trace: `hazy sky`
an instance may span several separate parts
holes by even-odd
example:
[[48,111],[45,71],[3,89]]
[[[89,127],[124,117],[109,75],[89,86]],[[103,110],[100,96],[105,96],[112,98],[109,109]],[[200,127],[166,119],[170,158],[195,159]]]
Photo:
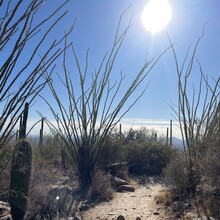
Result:
[[[89,58],[89,69],[92,73],[98,66],[105,53],[111,49],[117,24],[120,16],[125,9],[130,6],[123,19],[123,25],[126,25],[133,12],[132,26],[128,33],[123,45],[119,53],[112,76],[112,82],[119,78],[120,71],[127,75],[122,88],[125,88],[144,63],[146,56],[153,57],[160,55],[169,45],[167,37],[164,31],[154,34],[146,31],[141,21],[141,13],[148,0],[71,0],[64,9],[69,10],[68,14],[56,28],[53,34],[60,36],[70,27],[76,17],[77,19],[73,32],[69,38],[73,43],[82,66],[85,64],[85,56],[87,48],[90,47]],[[171,6],[172,12],[172,17],[170,22],[166,28],[173,42],[176,42],[175,47],[180,64],[190,44],[193,46],[200,35],[206,22],[208,22],[205,31],[205,35],[201,42],[196,56],[201,63],[204,71],[211,79],[213,77],[218,78],[220,71],[220,64],[219,60],[220,48],[220,0],[168,0]],[[124,126],[134,127],[147,125],[155,128],[161,132],[166,132],[167,123],[172,117],[173,112],[169,104],[173,103],[177,104],[177,79],[174,61],[171,50],[164,55],[156,66],[149,75],[140,88],[141,90],[150,80],[150,84],[146,92],[139,101],[123,119]],[[32,109],[29,117],[31,122],[40,118],[35,111],[39,111],[45,116],[49,118],[51,114],[46,104],[41,100],[37,99]],[[43,18],[53,9],[60,4],[60,0],[49,1],[42,7],[41,13]],[[73,57],[68,57],[68,67],[74,77],[75,65],[74,67]],[[195,67],[192,77],[192,82],[198,85],[199,75],[199,71]],[[41,94],[53,103],[49,90],[45,89]],[[54,73],[55,85],[62,95],[61,87]],[[58,66],[55,71],[62,75],[62,69],[60,66],[60,61],[57,61]],[[79,86],[76,81],[75,88]],[[139,94],[140,90],[135,94]]]

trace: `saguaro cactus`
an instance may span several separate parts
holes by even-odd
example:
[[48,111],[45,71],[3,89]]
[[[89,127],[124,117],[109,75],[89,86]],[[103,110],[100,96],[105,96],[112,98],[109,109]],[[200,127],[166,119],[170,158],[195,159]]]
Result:
[[25,103],[24,112],[23,110],[23,115],[21,115],[20,125],[19,138],[20,139],[24,139],[26,135],[27,122],[28,114],[28,110],[29,104],[27,103]]
[[42,147],[43,145],[43,134],[44,122],[44,118],[42,118],[41,123],[40,135],[39,140],[39,147]]
[[24,139],[26,135],[26,128],[28,112],[28,103],[26,103],[25,106],[24,110],[23,115],[21,118],[20,126],[19,139],[20,139],[15,146],[14,153],[12,159],[11,171],[11,175],[10,192],[11,190],[10,198],[11,210],[12,218],[15,220],[23,220],[27,207],[28,194],[29,190],[31,171],[32,155],[32,151],[30,143],[24,140]]
[[18,142],[15,146],[15,152],[12,159],[11,174],[10,192],[11,191],[10,199],[12,218],[16,220],[23,220],[26,210],[27,206],[28,194],[30,182],[31,171],[32,151],[30,143],[26,141],[23,140]]

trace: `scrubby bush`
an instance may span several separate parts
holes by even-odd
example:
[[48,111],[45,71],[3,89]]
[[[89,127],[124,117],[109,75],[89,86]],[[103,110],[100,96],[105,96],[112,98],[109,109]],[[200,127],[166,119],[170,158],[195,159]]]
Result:
[[8,146],[3,148],[0,152],[0,200],[6,201],[8,200],[9,192],[9,183],[11,182],[7,181],[10,179],[10,168],[11,162],[10,164],[12,152],[12,148],[10,143],[7,143]]
[[27,219],[53,219],[58,212],[58,208],[56,204],[56,199],[50,195],[51,186],[56,185],[57,180],[65,174],[62,172],[60,160],[61,155],[59,146],[55,140],[51,137],[45,137],[44,145],[40,148],[36,146],[34,147],[32,175],[29,196],[29,201],[27,213],[26,215]]
[[[145,128],[135,129],[137,130],[131,129],[122,133],[120,139],[117,135],[117,138],[111,138],[112,136],[110,135],[107,142],[102,149],[99,166],[99,168],[109,171],[109,167],[115,167],[119,168],[122,167],[123,169],[117,171],[117,175],[123,176],[126,180],[128,177],[128,170],[130,174],[141,175],[143,174],[148,175],[159,175],[166,166],[169,160],[171,154],[173,150],[168,146],[164,144],[164,140],[161,138],[156,139],[155,132],[154,130],[149,130]],[[125,170],[125,163],[129,164],[128,165]],[[112,175],[116,175],[114,171]]]
[[220,189],[220,142],[218,143],[211,143],[211,146],[209,146],[203,157],[202,157],[200,161],[200,165],[201,169],[209,184],[210,184],[213,186],[219,187]]
[[161,174],[163,170],[166,166],[169,160],[171,152],[171,149],[167,146],[166,145],[155,142],[156,143],[133,143],[126,146],[127,148],[127,157],[129,172],[133,174],[140,175],[144,174],[149,175],[157,175]]
[[52,217],[57,214],[55,213],[57,212],[54,199],[52,199],[49,195],[49,191],[52,184],[56,181],[56,177],[54,172],[47,166],[46,161],[43,166],[42,161],[40,166],[36,161],[33,165],[32,177],[29,195],[29,202],[27,211],[26,215],[27,219],[52,219]]
[[[123,136],[123,140],[125,144],[129,144],[134,142],[135,143],[153,143],[155,142],[157,138],[155,137],[156,133],[156,131],[152,129],[148,129],[144,127],[139,128],[141,129],[130,129],[126,132],[125,132]],[[158,140],[161,141],[161,138]]]
[[216,136],[215,138],[211,140],[209,138],[209,141],[206,146],[206,151],[202,156],[199,162],[201,172],[203,176],[202,180],[199,186],[199,190],[197,192],[197,197],[203,212],[208,214],[213,217],[218,218],[220,217],[220,208],[219,210],[220,204],[220,159],[219,161],[220,155],[220,143],[219,136]]
[[58,212],[55,199],[51,197],[49,193],[52,185],[54,185],[60,177],[64,176],[63,175],[61,167],[61,148],[59,143],[56,138],[50,135],[45,135],[43,141],[43,145],[39,148],[39,141],[37,137],[29,137],[28,139],[33,145],[33,162],[32,175],[29,196],[29,202],[27,211],[26,216],[27,219],[52,219]]
[[58,141],[55,137],[48,135],[49,136],[44,136],[44,142],[42,147],[38,147],[38,145],[34,139],[35,138],[30,138],[29,142],[34,143],[33,152],[34,156],[34,160],[38,162],[37,164],[38,164],[39,166],[42,161],[46,162],[48,166],[53,166],[60,163],[61,161],[61,147]]
[[182,197],[185,193],[187,189],[187,177],[188,179],[186,168],[185,158],[182,151],[176,151],[169,163],[164,171],[165,177],[166,177],[166,181],[174,187],[174,189],[175,193],[181,195]]
[[99,162],[98,167],[102,169],[106,169],[107,166],[115,163],[119,163],[124,161],[125,159],[124,149],[123,142],[120,140],[111,140],[109,139],[105,144],[101,150],[101,156]]
[[112,198],[113,194],[113,189],[111,185],[111,175],[109,174],[107,174],[101,171],[97,171],[93,177],[91,186],[89,190],[89,198],[93,200],[97,200],[95,199],[101,200],[105,200],[111,198]]

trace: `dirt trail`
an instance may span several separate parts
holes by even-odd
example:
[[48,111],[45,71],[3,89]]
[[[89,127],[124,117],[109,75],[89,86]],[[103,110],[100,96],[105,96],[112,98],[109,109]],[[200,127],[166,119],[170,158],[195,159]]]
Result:
[[136,184],[136,188],[135,192],[115,193],[114,198],[108,202],[103,202],[84,212],[83,212],[81,217],[86,220],[116,220],[119,215],[123,215],[126,220],[136,220],[137,217],[142,220],[160,220],[171,219],[165,213],[165,208],[163,204],[157,204],[155,199],[159,194],[166,189],[162,184],[158,183],[153,183],[155,184],[137,185]]

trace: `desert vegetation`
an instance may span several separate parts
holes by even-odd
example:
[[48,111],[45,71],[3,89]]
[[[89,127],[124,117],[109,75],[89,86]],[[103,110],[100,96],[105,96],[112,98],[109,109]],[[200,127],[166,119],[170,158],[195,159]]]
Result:
[[[196,58],[197,49],[204,36],[205,29],[192,50],[189,46],[182,63],[181,63],[169,34],[167,34],[170,46],[161,53],[158,57],[146,59],[126,89],[122,91],[122,86],[126,76],[121,72],[118,82],[112,81],[111,75],[120,50],[131,26],[131,18],[125,26],[122,21],[128,11],[124,11],[120,17],[110,52],[104,55],[96,71],[90,74],[89,70],[89,49],[85,55],[85,65],[81,63],[76,50],[72,42],[68,43],[73,26],[59,39],[55,39],[45,46],[44,41],[50,33],[65,16],[67,12],[60,12],[68,1],[64,2],[50,15],[38,23],[34,22],[35,18],[44,2],[43,0],[32,0],[24,8],[23,1],[14,2],[10,1],[6,2],[0,1],[1,18],[0,23],[0,54],[6,50],[6,56],[1,60],[0,73],[0,102],[2,111],[0,117],[0,200],[9,203],[11,207],[11,214],[14,219],[57,219],[75,215],[79,207],[84,209],[87,204],[78,205],[82,200],[99,202],[105,200],[110,200],[114,195],[116,188],[113,177],[120,178],[129,183],[130,178],[137,176],[152,176],[157,175],[164,176],[171,189],[173,199],[192,200],[199,216],[220,218],[220,123],[220,78],[210,81],[203,71],[202,65]],[[117,130],[121,119],[131,109],[147,90],[148,84],[146,80],[150,72],[168,50],[172,52],[177,75],[178,95],[178,103],[171,106],[180,127],[183,143],[183,149],[176,149],[172,146],[162,137],[155,135],[156,131],[144,128],[122,131]],[[55,125],[41,113],[42,119],[38,120],[42,123],[39,141],[27,134],[28,113],[31,109],[31,105],[37,97],[43,98],[55,120]],[[57,74],[68,102],[64,102],[53,80],[55,66],[55,62],[58,58],[62,58],[62,72]],[[193,71],[196,66],[201,74],[198,89],[190,82]],[[80,89],[76,90],[73,83],[75,79],[68,62],[67,55],[72,57],[71,65],[77,70],[75,74]],[[45,86],[49,87],[54,103],[40,95]],[[43,137],[43,122],[50,128],[51,134]],[[138,94],[137,89],[144,81],[147,86]],[[36,45],[30,51],[29,46],[33,39]],[[44,33],[41,28],[47,24],[48,28]],[[15,132],[16,125],[19,125],[19,132]],[[36,58],[37,52],[41,54],[40,58]],[[28,49],[29,56],[25,56]],[[18,65],[23,58],[22,65]]]
[[[206,74],[204,73],[202,65],[196,57],[196,53],[205,33],[205,25],[203,31],[193,48],[189,47],[184,58],[182,64],[178,59],[174,46],[172,46],[172,51],[175,62],[178,79],[178,104],[172,107],[180,126],[181,133],[183,141],[183,151],[179,152],[170,162],[165,172],[166,176],[170,180],[176,191],[181,197],[195,198],[199,216],[204,215],[208,217],[212,216],[218,218],[220,209],[218,205],[216,206],[213,204],[219,204],[220,193],[219,182],[216,180],[220,177],[216,172],[218,169],[218,162],[215,160],[219,150],[219,119],[220,93],[219,88],[220,77],[210,80]],[[200,75],[199,86],[196,88],[190,80],[192,75],[194,74],[195,68],[198,68]],[[171,45],[173,45],[169,35],[168,35]],[[215,173],[215,177],[208,174]],[[211,151],[213,152],[211,156]]]

